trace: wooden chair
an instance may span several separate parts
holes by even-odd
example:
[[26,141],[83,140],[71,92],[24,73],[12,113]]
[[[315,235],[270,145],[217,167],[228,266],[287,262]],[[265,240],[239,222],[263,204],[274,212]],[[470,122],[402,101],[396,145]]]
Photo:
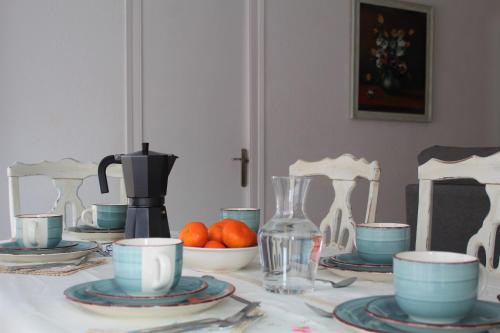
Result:
[[[369,189],[367,207],[364,223],[370,223],[375,222],[375,217],[379,185],[380,173],[380,167],[378,161],[367,162],[364,158],[357,159],[353,156],[349,154],[345,154],[335,159],[327,158],[319,161],[311,162],[299,160],[290,166],[289,171],[290,175],[301,176],[323,175],[329,177],[332,181],[335,197],[328,213],[321,223],[320,228],[321,232],[326,236],[325,245],[329,248],[340,251],[352,251],[354,247],[355,230],[350,201],[352,192],[356,185],[356,180],[360,177],[369,180]],[[327,231],[329,228],[329,235]]]
[[496,231],[500,224],[500,152],[486,157],[472,156],[462,160],[451,162],[447,162],[435,159],[431,159],[427,162],[418,168],[419,188],[419,199],[417,223],[416,250],[421,251],[430,250],[431,246],[433,182],[439,180],[463,178],[471,178],[485,185],[486,192],[490,201],[490,210],[477,233],[469,239],[466,252],[470,255],[477,256],[480,248],[484,249],[486,256],[486,267],[488,271],[493,272],[500,273],[500,267],[494,268],[494,253],[496,237]]
[[[65,215],[66,208],[68,205],[71,210],[71,221],[67,221],[67,216],[64,216],[65,227],[75,226],[84,208],[83,203],[78,194],[79,188],[86,178],[97,175],[97,164],[90,162],[81,162],[70,158],[66,158],[55,162],[45,161],[35,164],[26,164],[18,162],[8,168],[7,171],[9,191],[9,207],[11,230],[11,235],[14,239],[16,230],[15,225],[15,216],[20,213],[20,195],[19,178],[31,176],[46,176],[52,179],[54,186],[58,192],[58,196],[51,211],[52,212]],[[126,199],[123,178],[123,174],[121,165],[112,165],[107,170],[107,174],[112,177],[121,179],[120,199],[123,203]]]

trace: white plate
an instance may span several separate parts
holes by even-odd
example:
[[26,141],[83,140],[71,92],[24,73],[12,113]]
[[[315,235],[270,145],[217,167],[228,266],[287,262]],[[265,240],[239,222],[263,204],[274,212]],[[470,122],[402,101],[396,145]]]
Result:
[[137,318],[168,317],[183,316],[200,312],[214,306],[223,300],[218,300],[208,303],[196,304],[179,307],[153,307],[135,308],[115,306],[111,307],[100,306],[96,305],[73,302],[76,306],[92,312],[107,316],[130,318]]
[[13,263],[37,263],[60,262],[74,260],[82,257],[88,254],[88,253],[96,251],[98,246],[96,243],[90,242],[78,242],[78,244],[70,249],[66,252],[60,253],[51,253],[29,254],[10,254],[0,253],[0,262]]
[[248,265],[258,254],[258,246],[242,248],[206,248],[190,247],[184,246],[183,251],[183,265],[196,271],[209,272],[227,272],[236,271]]

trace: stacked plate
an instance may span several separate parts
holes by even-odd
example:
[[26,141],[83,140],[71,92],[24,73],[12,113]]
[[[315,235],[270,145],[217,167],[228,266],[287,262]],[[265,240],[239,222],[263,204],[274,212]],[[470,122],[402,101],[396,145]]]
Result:
[[355,253],[345,253],[329,257],[321,258],[320,265],[330,270],[334,273],[340,276],[349,277],[355,276],[362,279],[374,281],[392,281],[392,264],[380,264],[367,262],[361,258]]
[[73,241],[68,241],[62,240],[55,248],[31,248],[21,247],[16,241],[11,241],[0,243],[0,261],[13,263],[28,262],[44,263],[49,262],[59,262],[77,259],[87,255],[89,253],[97,250],[97,244],[93,242]]
[[394,296],[376,296],[357,299],[343,303],[336,308],[334,312],[334,317],[344,324],[359,331],[364,332],[403,333],[473,333],[486,332],[491,329],[500,328],[500,304],[483,301],[477,301],[472,311],[463,319],[459,323],[445,324],[438,324],[418,322],[411,319],[397,304]]
[[110,242],[122,239],[124,238],[124,229],[101,229],[86,225],[80,225],[78,226],[70,227],[66,229],[65,233],[69,238],[81,240],[94,241]]
[[182,276],[177,286],[166,293],[158,296],[130,296],[120,288],[113,279],[100,280],[84,283],[68,288],[64,293],[67,299],[73,303],[86,309],[101,314],[120,317],[156,317],[184,315],[200,312],[213,306],[234,293],[235,287],[229,283],[220,280],[186,276]]

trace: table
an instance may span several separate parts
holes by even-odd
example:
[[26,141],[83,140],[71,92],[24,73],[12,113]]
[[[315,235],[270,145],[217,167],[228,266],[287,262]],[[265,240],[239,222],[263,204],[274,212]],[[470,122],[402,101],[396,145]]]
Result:
[[[71,276],[55,277],[8,274],[0,274],[0,331],[6,333],[10,332],[21,333],[39,333],[86,332],[90,329],[111,330],[118,332],[141,328],[152,327],[171,323],[215,316],[224,318],[240,310],[244,306],[230,298],[203,313],[187,317],[155,319],[120,319],[102,316],[85,311],[69,303],[62,294],[64,290],[73,285],[98,279],[110,278],[113,274],[111,263],[79,272]],[[236,294],[248,299],[261,301],[261,307],[267,314],[250,327],[247,332],[312,332],[348,332],[349,330],[334,320],[320,317],[307,308],[303,303],[306,301],[330,311],[338,304],[344,301],[359,297],[393,293],[392,284],[363,281],[357,281],[350,287],[335,290],[328,284],[317,282],[315,292],[301,295],[278,295],[267,292],[260,286],[260,276],[259,265],[256,260],[248,267],[238,272],[223,274],[212,274],[217,278],[225,280],[236,286]],[[500,292],[500,281],[491,279],[481,297],[483,299],[494,301]],[[336,276],[325,270],[319,270],[318,277],[340,280]],[[200,276],[204,273],[184,269],[184,275]]]

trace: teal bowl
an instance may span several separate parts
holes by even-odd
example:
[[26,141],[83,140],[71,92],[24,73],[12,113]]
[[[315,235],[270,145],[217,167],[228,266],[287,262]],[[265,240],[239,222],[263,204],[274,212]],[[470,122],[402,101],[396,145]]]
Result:
[[370,263],[387,264],[391,264],[393,259],[393,255],[400,252],[407,251],[410,249],[410,226],[406,224],[390,223],[365,223],[356,226],[356,246],[359,257]]
[[479,275],[479,260],[475,257],[463,254],[448,252],[436,252],[428,251],[416,252],[401,252],[394,256],[394,277],[395,297],[398,304],[414,321],[439,324],[446,324],[458,322],[468,314],[473,308],[477,298]]
[[259,229],[260,223],[260,209],[254,208],[223,208],[220,215],[221,219],[228,218],[241,221],[257,233]]

